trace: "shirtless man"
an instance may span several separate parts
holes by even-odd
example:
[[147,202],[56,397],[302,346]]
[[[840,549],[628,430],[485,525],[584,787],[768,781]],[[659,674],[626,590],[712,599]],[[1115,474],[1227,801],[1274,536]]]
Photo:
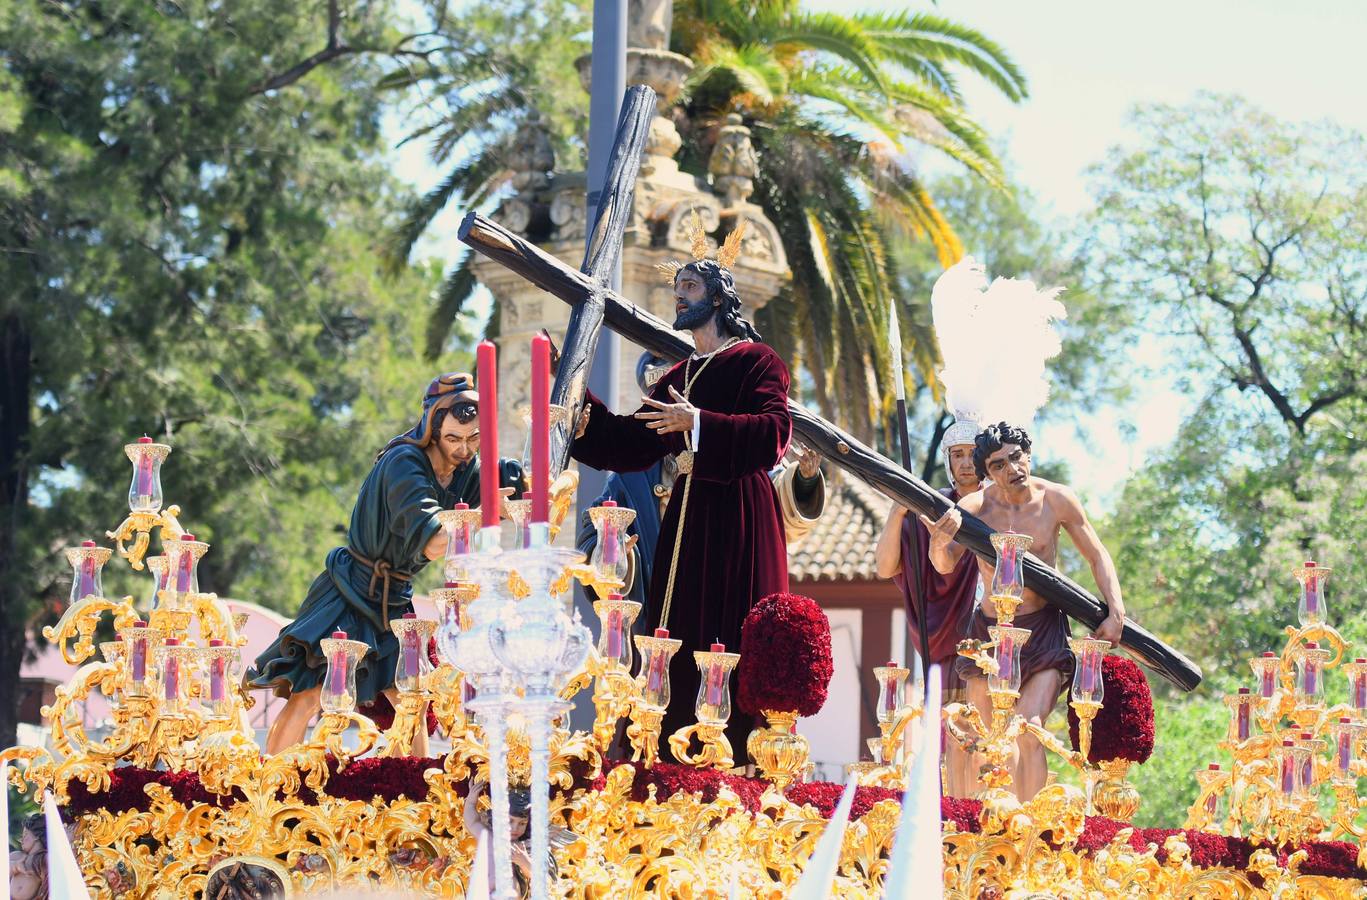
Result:
[[[935,522],[920,516],[930,533],[929,557],[937,572],[948,574],[967,550],[953,541],[962,521],[960,510],[977,516],[997,531],[1025,533],[1034,539],[1030,550],[1046,564],[1056,565],[1060,529],[1065,530],[1088,564],[1110,612],[1094,636],[1118,644],[1124,624],[1124,607],[1114,563],[1091,525],[1076,495],[1068,487],[1030,475],[1030,439],[1024,429],[1001,423],[985,428],[975,439],[974,460],[976,471],[988,483],[984,490],[969,495]],[[1072,674],[1073,660],[1067,644],[1069,625],[1064,613],[1027,588],[1013,624],[1033,631],[1021,654],[1021,689],[1016,711],[1030,721],[1043,726]],[[1023,801],[1031,798],[1045,785],[1047,772],[1044,748],[1028,733],[1019,737],[1013,775],[1015,792]],[[986,678],[973,661],[962,657],[956,663],[970,700],[986,718],[991,710]],[[984,641],[991,640],[987,628],[996,622],[996,609],[986,596],[970,620],[968,637]],[[983,584],[992,583],[993,566],[978,559]]]

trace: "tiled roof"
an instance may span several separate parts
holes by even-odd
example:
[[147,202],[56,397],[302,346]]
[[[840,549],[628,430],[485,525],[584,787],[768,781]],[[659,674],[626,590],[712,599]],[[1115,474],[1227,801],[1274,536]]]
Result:
[[829,484],[825,512],[806,536],[789,548],[789,578],[795,582],[827,581],[832,582],[876,581],[875,548],[892,501],[874,489],[852,478],[842,478],[839,484]]

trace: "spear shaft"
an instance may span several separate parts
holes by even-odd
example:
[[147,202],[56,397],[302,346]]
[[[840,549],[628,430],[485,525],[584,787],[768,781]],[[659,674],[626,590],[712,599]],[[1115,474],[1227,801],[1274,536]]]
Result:
[[[892,355],[897,427],[900,444],[902,467],[912,476],[912,462],[908,428],[902,346],[896,301],[892,300],[890,304],[889,329],[889,343]],[[919,638],[923,684],[927,684],[930,664],[926,601],[922,578],[923,560],[919,557],[919,540],[911,540],[908,545],[912,552],[901,562],[906,572],[905,581]],[[910,527],[914,536],[919,523],[915,518],[906,527]],[[916,515],[909,509],[905,515]]]

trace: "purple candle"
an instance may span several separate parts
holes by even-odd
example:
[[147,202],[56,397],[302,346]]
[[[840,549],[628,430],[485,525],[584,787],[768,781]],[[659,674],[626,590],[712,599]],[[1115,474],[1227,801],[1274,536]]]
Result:
[[1242,686],[1239,690],[1239,700],[1237,708],[1237,739],[1242,742],[1249,739],[1251,730],[1250,715],[1249,689]]
[[[408,628],[404,634],[402,651],[403,669],[406,678],[416,678],[419,673],[419,634],[417,628]],[[403,619],[416,619],[416,613],[411,612],[404,614]]]
[[[726,683],[725,668],[720,662],[715,662],[709,667],[708,678],[708,685],[706,699],[708,704],[715,707],[720,705],[722,701],[722,693]],[[710,650],[714,653],[726,653],[725,643],[716,642],[711,645]]]
[[[1304,600],[1306,613],[1313,616],[1318,614],[1320,606],[1319,573],[1313,572],[1307,572],[1304,582]],[[1304,568],[1308,570],[1314,570],[1318,564],[1314,561],[1305,561]]]
[[[604,522],[604,542],[602,558],[605,565],[616,565],[618,561],[617,542],[617,526],[614,520],[610,517]],[[617,507],[617,503],[611,500],[607,500],[601,505],[613,508]]]
[[[180,663],[178,655],[168,651],[165,662],[164,693],[166,701],[177,701],[180,696]],[[166,647],[170,648],[179,646],[179,638],[168,638],[164,641]]]
[[1292,740],[1287,739],[1283,741],[1283,748],[1280,763],[1280,789],[1283,794],[1288,796],[1294,793],[1296,773],[1293,754],[1290,750],[1294,745]]
[[[93,556],[88,555],[81,560],[79,582],[78,599],[97,593],[96,584],[97,563]],[[93,541],[82,541],[81,548],[95,548],[97,544]]]
[[[615,608],[608,612],[606,625],[607,631],[606,642],[607,656],[613,660],[620,658],[622,649],[622,612]],[[607,598],[611,601],[621,601],[622,595],[613,593]]]
[[1340,726],[1336,741],[1336,762],[1339,772],[1345,776],[1349,775],[1352,757],[1353,734],[1349,726],[1352,720],[1348,717],[1340,717],[1339,722]]
[[[1218,794],[1213,792],[1205,799],[1205,807],[1207,814],[1213,818],[1217,814],[1218,808]],[[1218,772],[1220,769],[1219,763],[1210,763],[1207,771]]]
[[[226,678],[227,658],[221,654],[216,654],[212,660],[210,670],[210,702],[219,702],[224,699]],[[212,639],[208,642],[210,647],[222,647],[225,643],[220,639]]]
[[[1311,787],[1314,781],[1313,774],[1313,764],[1314,758],[1312,753],[1306,753],[1301,765],[1300,780],[1301,785],[1307,789]],[[1299,737],[1303,743],[1313,740],[1313,734],[1306,732],[1302,732]]]
[[[1276,668],[1269,664],[1265,664],[1260,676],[1260,696],[1265,699],[1271,698],[1275,692],[1275,688]],[[1271,651],[1266,651],[1261,655],[1265,659],[1272,659],[1276,658],[1276,654]]]
[[[194,555],[190,547],[183,547],[177,558],[176,585],[176,591],[180,593],[192,591],[192,578],[194,566]],[[195,541],[193,534],[182,534],[180,540],[187,542]]]
[[[1359,671],[1352,676],[1352,700],[1354,708],[1358,710],[1367,710],[1367,671]],[[1356,658],[1355,662],[1361,664],[1367,664],[1367,658]]]
[[[136,635],[132,643],[130,658],[131,677],[134,682],[140,683],[146,680],[147,645],[147,636],[143,633]],[[147,623],[139,620],[134,627],[141,629],[146,628]]]

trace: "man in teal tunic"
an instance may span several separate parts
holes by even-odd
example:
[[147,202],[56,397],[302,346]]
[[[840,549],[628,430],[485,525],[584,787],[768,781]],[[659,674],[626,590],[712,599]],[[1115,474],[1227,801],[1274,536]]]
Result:
[[[431,381],[424,398],[422,415],[413,429],[392,439],[380,452],[357,497],[345,545],[329,552],[324,571],[315,579],[294,621],[283,629],[275,642],[258,657],[246,676],[251,688],[270,688],[288,701],[268,733],[266,751],[273,754],[300,742],[320,705],[321,686],[327,667],[319,642],[339,630],[371,647],[356,669],[357,705],[366,705],[383,692],[396,701],[393,685],[400,646],[387,623],[412,610],[412,578],[430,562],[444,556],[446,542],[435,514],[460,502],[479,506],[478,397],[470,375],[450,372]],[[500,460],[500,482],[507,488],[521,488],[522,472],[516,460]],[[414,754],[426,755],[426,729],[420,728]]]

